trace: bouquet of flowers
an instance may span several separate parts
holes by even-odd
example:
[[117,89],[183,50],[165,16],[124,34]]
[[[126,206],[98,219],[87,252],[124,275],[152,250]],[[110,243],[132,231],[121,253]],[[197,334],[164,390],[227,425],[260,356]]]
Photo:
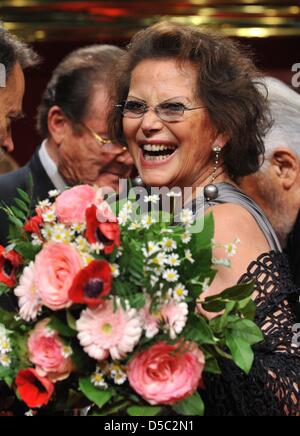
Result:
[[[32,212],[30,195],[21,190],[14,206],[5,208],[10,221],[10,245],[0,250],[0,294],[14,295],[16,306],[15,313],[0,309],[0,377],[30,409],[48,408],[57,412],[85,408],[85,413],[93,415],[127,414],[131,416],[151,416],[167,413],[165,407],[180,415],[203,415],[205,408],[198,388],[204,388],[203,373],[221,374],[218,359],[232,359],[246,374],[250,371],[253,361],[252,346],[264,338],[254,322],[255,306],[252,301],[253,283],[240,284],[200,303],[199,298],[209,287],[216,274],[214,266],[219,260],[213,259],[214,227],[212,214],[205,217],[204,228],[199,234],[190,232],[195,219],[190,209],[182,209],[179,223],[174,225],[174,217],[158,211],[157,215],[137,213],[134,198],[109,204],[103,198],[101,190],[88,186],[77,186],[62,193],[50,192],[47,200],[40,202]],[[236,241],[224,247],[224,263],[229,265],[230,256],[235,255]],[[145,197],[143,201],[155,205],[160,199],[155,195]]]

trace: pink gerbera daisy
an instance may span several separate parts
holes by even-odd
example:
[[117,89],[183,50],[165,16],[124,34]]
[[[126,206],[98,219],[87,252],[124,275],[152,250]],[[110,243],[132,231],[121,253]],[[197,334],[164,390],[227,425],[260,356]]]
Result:
[[124,310],[119,302],[107,301],[107,302],[100,306],[95,310],[87,309],[83,312],[80,318],[77,322],[78,337],[81,344],[85,351],[90,357],[100,361],[106,359],[110,356],[115,360],[119,360],[125,357],[127,353],[131,353],[139,341],[142,334],[142,323],[140,317],[135,309],[130,309]]
[[19,286],[14,290],[15,295],[18,297],[19,301],[18,300],[20,310],[19,314],[22,319],[28,322],[36,319],[38,314],[42,307],[41,302],[37,288],[35,282],[35,267],[32,261],[29,266],[25,268],[21,277]]

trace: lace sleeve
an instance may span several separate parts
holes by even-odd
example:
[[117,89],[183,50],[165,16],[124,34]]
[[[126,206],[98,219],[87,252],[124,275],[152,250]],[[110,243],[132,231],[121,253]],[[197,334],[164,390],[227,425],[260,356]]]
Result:
[[225,361],[219,362],[223,372],[221,376],[206,376],[204,396],[207,404],[207,415],[220,416],[300,416],[300,346],[293,342],[293,327],[296,321],[290,301],[297,290],[292,282],[286,257],[280,253],[271,252],[261,256],[249,266],[247,273],[241,278],[240,282],[256,279],[256,285],[254,297],[257,307],[256,322],[263,331],[265,336],[265,341],[255,347],[255,360],[251,373],[247,376],[231,362]]

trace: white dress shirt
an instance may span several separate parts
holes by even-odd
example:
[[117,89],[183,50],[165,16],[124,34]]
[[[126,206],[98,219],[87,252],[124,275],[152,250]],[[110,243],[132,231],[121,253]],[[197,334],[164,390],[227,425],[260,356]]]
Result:
[[43,167],[52,183],[58,191],[62,192],[67,188],[67,184],[59,172],[58,168],[56,164],[49,155],[49,154],[46,147],[47,140],[45,140],[42,144],[39,153],[39,157],[41,161]]

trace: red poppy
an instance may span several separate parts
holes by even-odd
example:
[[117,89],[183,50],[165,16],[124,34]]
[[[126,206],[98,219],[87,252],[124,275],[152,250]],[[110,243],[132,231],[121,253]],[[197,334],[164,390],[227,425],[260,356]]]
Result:
[[35,233],[39,235],[41,230],[40,227],[43,223],[43,219],[41,216],[37,215],[28,220],[25,224],[24,226],[24,230],[30,233]]
[[35,369],[29,368],[30,369],[20,370],[16,378],[16,382],[17,390],[21,398],[26,404],[30,408],[38,408],[48,404],[54,392],[54,384],[48,379],[40,376]]
[[6,250],[3,246],[0,245],[0,281],[9,287],[15,286],[16,282],[16,271],[18,267],[22,264],[22,257],[16,252],[12,250],[8,252]]
[[86,214],[87,227],[86,236],[87,239],[90,244],[98,243],[102,243],[104,247],[104,254],[111,254],[114,250],[115,247],[121,247],[121,235],[120,228],[116,217],[114,222],[109,221],[103,222],[99,222],[97,218],[97,206],[93,205],[87,209]]
[[103,298],[107,296],[110,292],[112,287],[112,273],[110,265],[106,261],[100,260],[95,260],[89,264],[86,268],[83,269],[76,275],[71,288],[69,291],[69,299],[75,303],[96,306],[103,302]]

